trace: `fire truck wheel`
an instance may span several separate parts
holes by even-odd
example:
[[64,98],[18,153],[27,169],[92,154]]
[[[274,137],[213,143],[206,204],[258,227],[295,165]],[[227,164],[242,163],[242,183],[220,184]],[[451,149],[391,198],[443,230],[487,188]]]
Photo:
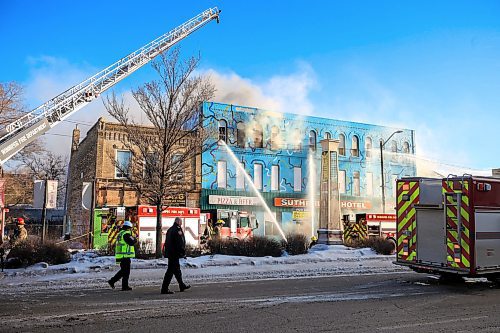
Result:
[[463,282],[463,278],[459,274],[449,273],[440,273],[440,282],[445,283],[458,283]]
[[498,286],[500,286],[500,275],[496,274],[491,274],[486,276],[487,280],[497,285]]

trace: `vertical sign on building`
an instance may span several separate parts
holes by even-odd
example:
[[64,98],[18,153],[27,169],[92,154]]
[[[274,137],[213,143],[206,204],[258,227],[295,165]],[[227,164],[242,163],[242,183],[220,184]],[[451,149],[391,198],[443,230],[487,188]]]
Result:
[[340,218],[340,203],[338,171],[338,158],[337,154],[340,141],[338,140],[325,139],[320,141],[322,148],[320,186],[320,211],[318,237],[318,242],[329,244],[342,244],[342,224]]

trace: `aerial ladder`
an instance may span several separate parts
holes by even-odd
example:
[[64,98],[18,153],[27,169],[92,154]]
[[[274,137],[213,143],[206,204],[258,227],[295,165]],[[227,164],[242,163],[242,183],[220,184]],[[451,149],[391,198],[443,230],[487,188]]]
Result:
[[0,165],[2,165],[23,148],[68,117],[97,98],[108,89],[146,64],[158,55],[214,19],[219,23],[219,15],[220,11],[216,6],[206,10],[193,18],[128,55],[91,77],[69,89],[7,125],[0,133]]

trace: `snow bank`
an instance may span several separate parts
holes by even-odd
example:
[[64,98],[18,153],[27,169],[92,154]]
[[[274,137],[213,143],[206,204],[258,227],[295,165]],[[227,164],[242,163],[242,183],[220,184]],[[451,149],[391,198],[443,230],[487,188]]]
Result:
[[[398,266],[393,265],[394,256],[377,255],[373,250],[367,248],[355,249],[339,245],[330,246],[318,244],[311,249],[307,254],[292,256],[287,255],[280,257],[248,257],[223,255],[203,256],[180,260],[184,275],[192,280],[210,282],[216,277],[236,281],[244,279],[281,278],[291,278],[348,274],[369,274],[391,272],[405,269]],[[8,269],[0,277],[0,286],[17,286],[42,282],[55,287],[64,285],[63,281],[70,285],[80,284],[89,287],[104,284],[118,269],[113,256],[99,256],[93,251],[79,251],[72,256],[72,260],[66,264],[49,266],[45,263],[41,263],[22,269]],[[132,279],[136,285],[151,283],[161,279],[167,267],[167,259],[154,259],[148,260],[132,259]]]

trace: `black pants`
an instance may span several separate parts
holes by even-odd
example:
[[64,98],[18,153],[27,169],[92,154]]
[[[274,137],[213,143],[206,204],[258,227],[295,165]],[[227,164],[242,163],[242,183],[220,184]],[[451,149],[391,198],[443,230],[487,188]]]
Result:
[[131,259],[129,258],[122,258],[120,262],[120,269],[116,274],[115,276],[110,279],[110,282],[115,283],[121,278],[122,278],[122,289],[125,289],[129,287],[128,283],[130,274],[131,263]]
[[179,258],[168,258],[168,267],[164,277],[161,290],[164,291],[168,290],[171,281],[174,275],[180,287],[184,287],[185,285],[182,280],[182,275],[180,267]]

